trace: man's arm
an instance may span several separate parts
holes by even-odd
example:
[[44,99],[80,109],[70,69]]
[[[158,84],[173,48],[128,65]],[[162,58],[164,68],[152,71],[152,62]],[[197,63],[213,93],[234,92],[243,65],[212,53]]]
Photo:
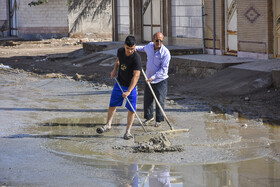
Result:
[[144,51],[145,47],[146,46],[136,46],[136,51],[143,52],[145,52],[145,49]]
[[133,89],[136,85],[139,79],[140,75],[140,70],[134,70],[133,73],[133,77],[131,81],[130,85],[127,91],[123,93],[123,97],[126,98],[128,97]]
[[117,71],[120,63],[119,64],[119,59],[117,56],[117,59],[113,69],[111,73],[111,79],[112,79],[117,75]]

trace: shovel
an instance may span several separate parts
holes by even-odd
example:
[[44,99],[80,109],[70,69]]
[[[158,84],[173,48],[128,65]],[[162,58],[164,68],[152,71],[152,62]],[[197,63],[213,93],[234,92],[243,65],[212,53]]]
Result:
[[[175,130],[171,124],[165,113],[158,100],[152,88],[150,83],[148,82],[147,81],[148,79],[143,69],[142,68],[142,72],[146,81],[156,102],[156,103],[160,109],[162,113],[170,128],[170,130],[157,132],[147,132],[139,134],[134,134],[134,141],[139,143],[140,142],[148,141],[156,136],[160,136],[162,134],[168,135],[169,134],[180,133],[185,132],[189,132],[189,129],[179,129]],[[142,125],[142,122],[141,123]]]

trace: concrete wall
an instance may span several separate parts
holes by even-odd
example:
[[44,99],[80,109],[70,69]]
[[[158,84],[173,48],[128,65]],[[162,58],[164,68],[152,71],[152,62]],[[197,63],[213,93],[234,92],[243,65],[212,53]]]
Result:
[[68,12],[67,0],[49,0],[49,3],[38,6],[29,6],[30,0],[22,0],[18,2],[17,14],[18,26],[18,37],[26,39],[38,39],[55,37],[55,38],[69,35],[68,34],[68,22],[67,18]]
[[202,38],[202,24],[201,1],[193,0],[187,0],[189,1],[181,0],[173,0],[172,3],[172,37],[177,37],[184,38],[182,37],[189,38]]
[[198,46],[202,46],[202,30],[203,32],[202,25],[202,1],[194,0],[172,0],[171,3],[172,21],[171,26],[172,24],[172,41],[173,45],[177,45]]
[[130,34],[130,25],[129,8],[129,0],[117,0],[117,20],[118,26],[117,24],[118,32],[118,40],[120,41],[124,41],[126,37],[126,36]]
[[77,33],[82,33],[88,35],[92,34],[99,35],[110,36],[111,38],[112,32],[112,5],[111,0],[104,1],[100,0],[94,0],[96,1],[86,2],[80,1],[83,3],[79,6],[69,6],[69,12],[68,16],[69,24],[69,30],[71,35]]

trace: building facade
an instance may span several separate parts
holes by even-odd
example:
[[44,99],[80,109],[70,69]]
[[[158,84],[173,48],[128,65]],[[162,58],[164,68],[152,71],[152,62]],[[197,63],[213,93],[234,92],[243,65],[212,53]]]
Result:
[[202,10],[201,1],[195,0],[155,0],[112,0],[113,12],[113,40],[118,41],[122,41],[128,34],[134,34],[139,42],[146,42],[151,41],[152,37],[155,32],[160,31],[165,35],[165,41],[167,41],[169,45],[179,45],[183,46],[187,44],[190,46],[202,46]]
[[203,47],[206,54],[231,55],[241,57],[247,57],[261,59],[277,58],[280,57],[280,2],[276,0],[214,0],[152,0],[112,0],[113,18],[113,40],[122,41],[128,34],[132,34],[136,36],[139,42],[144,42],[151,41],[152,34],[160,30],[165,36],[167,45]]

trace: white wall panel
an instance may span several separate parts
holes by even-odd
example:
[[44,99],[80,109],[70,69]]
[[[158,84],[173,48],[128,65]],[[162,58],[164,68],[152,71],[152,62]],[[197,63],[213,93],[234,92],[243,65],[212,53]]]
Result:
[[130,25],[129,10],[129,0],[118,0],[117,2],[117,6],[118,28],[118,34],[123,34],[128,35],[130,33],[130,29],[129,23]]
[[172,0],[172,31],[172,37],[187,38],[202,38],[202,8],[201,10],[202,5],[202,1],[196,0]]

